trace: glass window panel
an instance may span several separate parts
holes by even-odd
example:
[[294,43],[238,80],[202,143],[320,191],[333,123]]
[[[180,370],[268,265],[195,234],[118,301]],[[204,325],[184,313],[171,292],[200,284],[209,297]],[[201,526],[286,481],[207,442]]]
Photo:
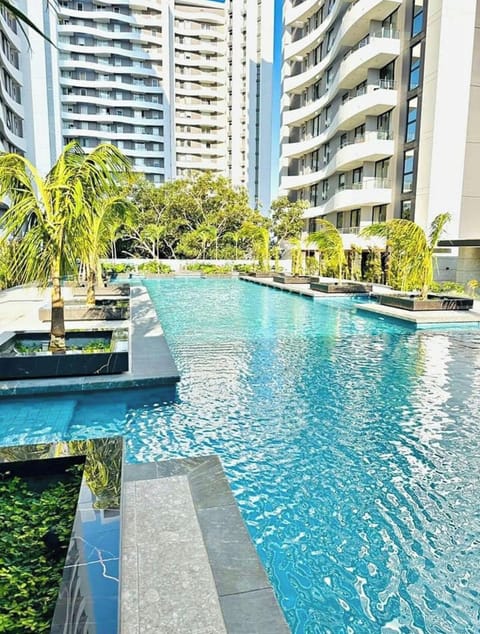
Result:
[[411,49],[410,71],[409,84],[409,90],[412,90],[418,87],[420,82],[420,73],[421,51],[421,44],[419,43]]

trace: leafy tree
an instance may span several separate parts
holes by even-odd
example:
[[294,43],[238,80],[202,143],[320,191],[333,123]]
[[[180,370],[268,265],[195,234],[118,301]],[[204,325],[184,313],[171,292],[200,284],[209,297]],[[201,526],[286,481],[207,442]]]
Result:
[[378,236],[386,238],[388,255],[387,282],[394,288],[404,291],[419,289],[422,298],[426,298],[433,281],[433,254],[445,226],[450,219],[450,214],[443,213],[436,216],[432,222],[428,237],[420,226],[412,221],[404,219],[394,219],[381,223],[377,223],[363,229],[360,235],[369,236]]
[[270,209],[271,213],[272,231],[274,236],[278,242],[284,241],[288,241],[295,238],[299,239],[304,225],[303,215],[305,211],[309,206],[308,202],[303,200],[298,200],[294,202],[290,201],[287,196],[281,196],[272,202]]
[[66,146],[55,164],[43,179],[35,167],[25,158],[17,154],[0,154],[0,198],[8,197],[11,206],[0,219],[0,228],[4,231],[0,243],[8,242],[11,238],[18,239],[17,249],[16,271],[21,282],[35,281],[46,286],[51,280],[52,286],[51,330],[49,349],[54,352],[65,352],[64,304],[61,287],[61,277],[76,271],[76,259],[83,254],[81,245],[85,234],[85,218],[90,209],[92,196],[101,196],[115,186],[118,174],[128,172],[129,163],[125,156],[113,145],[101,144],[87,155],[77,142],[73,141]]
[[137,209],[135,222],[132,228],[124,234],[123,238],[131,241],[128,252],[149,257],[192,257],[196,258],[219,257],[234,253],[237,257],[240,251],[248,248],[249,242],[241,231],[245,222],[261,226],[265,221],[258,212],[249,207],[247,191],[233,188],[227,178],[209,173],[198,173],[189,177],[175,180],[156,187],[144,180],[136,182],[131,190],[131,200]]
[[290,248],[291,260],[291,271],[293,276],[298,276],[303,274],[302,258],[301,241],[299,238],[291,238],[289,242],[291,249]]
[[317,225],[321,229],[308,235],[308,241],[316,246],[321,253],[321,264],[323,267],[330,268],[336,273],[339,280],[342,280],[343,274],[343,268],[346,263],[344,248],[341,235],[334,225],[328,221],[323,219],[317,219]]

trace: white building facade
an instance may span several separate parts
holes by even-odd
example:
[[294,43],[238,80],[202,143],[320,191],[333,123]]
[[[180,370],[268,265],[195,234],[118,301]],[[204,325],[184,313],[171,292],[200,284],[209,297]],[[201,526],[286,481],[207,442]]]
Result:
[[[343,235],[345,246],[361,242],[356,236],[361,229],[371,223],[395,217],[414,219],[426,229],[438,213],[448,211],[453,216],[445,239],[446,253],[460,258],[450,261],[448,277],[462,280],[475,277],[475,265],[467,273],[461,271],[465,251],[456,252],[461,240],[477,241],[480,247],[480,186],[472,174],[477,162],[475,141],[480,125],[476,78],[479,54],[473,44],[478,36],[479,2],[469,0],[286,0],[284,7],[284,61],[282,75],[281,190],[293,199],[305,199],[311,204],[305,215],[309,232],[315,231],[317,218],[324,218],[332,222]],[[475,259],[475,252],[470,249],[467,260]],[[476,273],[480,276],[480,257]]]
[[57,44],[58,49],[47,43],[31,29],[27,29],[29,45],[15,21],[5,9],[0,15],[1,47],[0,62],[3,75],[1,85],[0,143],[4,149],[25,153],[46,172],[65,144],[76,138],[87,151],[102,142],[114,143],[131,159],[134,169],[156,184],[200,170],[207,170],[229,176],[234,184],[248,189],[252,205],[268,208],[270,202],[272,81],[274,0],[250,0],[218,2],[211,0],[62,0],[46,3],[17,0],[17,6]]

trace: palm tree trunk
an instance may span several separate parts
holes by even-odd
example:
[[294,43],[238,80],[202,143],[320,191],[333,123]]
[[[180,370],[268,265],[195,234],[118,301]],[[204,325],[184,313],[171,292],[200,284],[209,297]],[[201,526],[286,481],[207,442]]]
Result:
[[86,304],[89,306],[95,306],[95,290],[96,276],[96,272],[94,267],[88,266],[87,269],[87,283]]
[[66,349],[65,323],[64,318],[64,301],[62,296],[59,269],[59,267],[56,267],[52,277],[51,312],[51,327],[49,349],[53,354],[65,353]]

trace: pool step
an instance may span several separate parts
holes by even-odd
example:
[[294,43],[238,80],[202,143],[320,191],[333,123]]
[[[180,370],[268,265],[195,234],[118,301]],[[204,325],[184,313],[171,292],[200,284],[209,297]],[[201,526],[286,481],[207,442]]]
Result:
[[124,465],[124,481],[122,489],[122,559],[120,588],[121,598],[121,634],[142,634],[146,632],[185,634],[286,634],[290,632],[244,524],[218,457],[211,455],[153,463]]

